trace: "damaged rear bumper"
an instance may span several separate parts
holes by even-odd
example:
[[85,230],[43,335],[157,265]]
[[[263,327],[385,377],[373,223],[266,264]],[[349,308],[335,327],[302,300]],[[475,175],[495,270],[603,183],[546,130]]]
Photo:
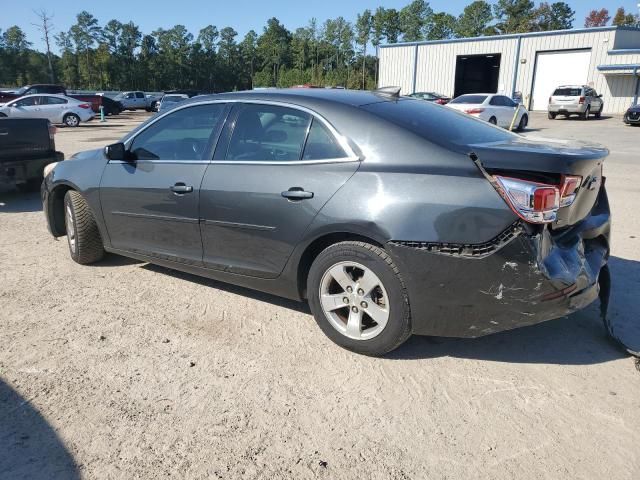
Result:
[[597,298],[599,292],[598,277],[609,256],[610,214],[606,191],[602,186],[596,203],[589,216],[579,223],[561,231],[552,232],[549,228],[535,228],[519,223],[493,241],[480,245],[458,245],[392,241],[386,246],[400,268],[408,289],[412,315],[413,334],[461,337],[476,337],[538,323],[563,316],[587,306]]

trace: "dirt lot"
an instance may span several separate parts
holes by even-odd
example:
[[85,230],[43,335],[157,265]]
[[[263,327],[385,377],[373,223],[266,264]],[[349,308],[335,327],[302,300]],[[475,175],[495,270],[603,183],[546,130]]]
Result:
[[[70,261],[65,238],[55,242],[47,233],[37,196],[9,192],[0,195],[0,478],[256,478],[407,479],[442,478],[631,479],[640,477],[640,370],[609,342],[594,306],[570,317],[532,327],[475,340],[414,338],[385,360],[353,355],[331,344],[316,326],[304,305],[113,256],[96,266],[84,268]],[[605,168],[615,221],[611,262],[614,282],[612,313],[620,321],[637,321],[640,302],[639,129],[625,128],[618,117],[588,122],[558,120],[554,122],[535,114],[528,134],[585,139],[603,143],[613,150]],[[57,146],[67,154],[104,145],[130,129],[147,114],[130,112],[103,125],[96,122],[77,129],[60,129]]]

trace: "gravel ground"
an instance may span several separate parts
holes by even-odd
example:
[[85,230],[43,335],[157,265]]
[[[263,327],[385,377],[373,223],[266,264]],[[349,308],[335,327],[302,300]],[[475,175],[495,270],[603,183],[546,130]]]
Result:
[[[228,478],[422,479],[427,478],[638,479],[640,470],[640,370],[607,339],[595,305],[569,317],[523,329],[474,340],[416,337],[385,359],[356,356],[330,343],[316,326],[305,305],[114,256],[93,267],[78,266],[69,258],[65,237],[56,242],[46,231],[38,196],[4,192],[0,202],[0,478]],[[619,117],[587,122],[556,120],[534,114],[528,134],[585,139],[603,143],[613,150],[605,168],[615,221],[611,264],[614,284],[611,314],[620,321],[636,322],[640,304],[640,216],[637,209],[640,177],[637,150],[640,129],[624,128]],[[77,129],[60,129],[55,141],[65,154],[110,143],[147,116],[129,112],[104,124],[96,122]]]

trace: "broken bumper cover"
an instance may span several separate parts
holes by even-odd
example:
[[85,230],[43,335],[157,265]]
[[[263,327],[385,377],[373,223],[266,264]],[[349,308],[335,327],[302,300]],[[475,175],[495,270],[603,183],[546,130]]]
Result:
[[388,245],[389,252],[399,266],[408,289],[412,315],[413,334],[458,337],[477,337],[558,318],[585,307],[597,299],[599,291],[598,276],[609,257],[610,213],[604,185],[590,216],[568,229],[553,233],[547,228],[535,231],[524,225],[516,224],[492,242],[475,247],[392,241]]

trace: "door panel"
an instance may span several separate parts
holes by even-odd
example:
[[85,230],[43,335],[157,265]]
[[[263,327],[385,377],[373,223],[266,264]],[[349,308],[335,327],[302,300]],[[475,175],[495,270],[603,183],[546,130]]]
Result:
[[[151,161],[134,164],[110,162],[106,167],[102,177],[100,194],[104,218],[113,248],[121,249],[193,264],[201,264],[202,248],[198,218],[198,188],[208,163],[190,164],[182,162],[170,163],[157,163]],[[183,183],[187,186],[192,186],[194,190],[190,193],[176,194],[169,188],[178,183]]]
[[[271,165],[213,164],[207,169],[201,190],[201,214],[203,218],[202,231],[205,266],[246,275],[271,278],[279,275],[294,248],[311,222],[325,203],[355,172],[359,164],[354,162],[331,164]],[[313,198],[293,201],[283,198],[282,193],[296,187],[313,193]]]

